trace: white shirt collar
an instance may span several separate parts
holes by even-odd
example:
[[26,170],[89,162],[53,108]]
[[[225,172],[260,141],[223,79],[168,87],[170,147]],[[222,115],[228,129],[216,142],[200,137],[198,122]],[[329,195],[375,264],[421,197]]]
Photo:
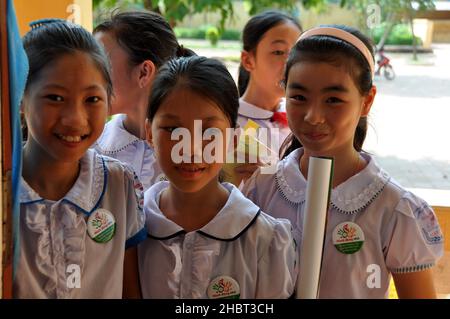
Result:
[[126,114],[118,114],[111,119],[105,126],[104,130],[102,134],[97,141],[96,144],[99,149],[101,153],[106,155],[118,152],[124,149],[129,145],[142,140],[127,131],[123,124]]
[[[376,164],[375,160],[369,154],[363,153],[361,155],[367,160],[368,164],[362,171],[347,180],[332,190],[331,195],[331,205],[340,212],[346,214],[353,214],[361,211],[367,207],[381,192],[390,179],[390,176]],[[294,151],[277,164],[276,180],[277,186],[284,198],[290,202],[297,204],[303,203],[306,198],[306,188],[307,182],[299,168],[299,160],[304,150],[301,148]]]
[[[200,229],[196,231],[208,237],[218,240],[230,241],[236,239],[250,227],[259,215],[260,211],[259,207],[248,199],[234,186],[228,183],[221,184],[231,193],[225,205],[211,221]],[[144,211],[146,215],[146,225],[149,235],[153,238],[162,240],[174,237],[181,234],[186,233],[180,226],[165,217],[159,208],[159,199],[161,192],[169,186],[169,182],[165,181],[155,184],[145,192],[144,199]]]
[[[101,200],[106,189],[107,179],[107,171],[103,157],[99,155],[93,150],[89,149],[80,160],[80,170],[79,175],[75,183],[69,191],[60,201],[65,201],[77,207],[86,214],[88,215],[97,208]],[[21,178],[19,200],[21,204],[29,204],[45,200],[25,182],[22,176]]]
[[[274,112],[269,111],[256,106],[245,101],[241,98],[239,100],[240,107],[239,105],[239,112],[238,110],[239,115],[254,119],[268,120],[273,116]],[[285,112],[285,99],[282,99],[280,103],[277,111],[284,112]]]

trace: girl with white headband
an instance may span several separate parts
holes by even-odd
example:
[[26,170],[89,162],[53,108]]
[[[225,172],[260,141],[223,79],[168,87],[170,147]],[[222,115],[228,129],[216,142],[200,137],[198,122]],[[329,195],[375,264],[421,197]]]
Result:
[[328,213],[319,292],[319,298],[388,298],[390,279],[392,275],[400,298],[436,298],[431,269],[443,252],[443,236],[433,210],[427,203],[402,187],[377,165],[373,157],[362,150],[367,128],[367,118],[376,94],[376,88],[373,84],[374,62],[372,45],[368,39],[357,30],[343,26],[329,26],[315,28],[304,33],[291,51],[286,67],[285,78],[288,122],[293,134],[286,144],[283,160],[278,163],[275,174],[263,174],[260,169],[250,178],[242,191],[263,210],[275,216],[290,219],[293,225],[295,239],[301,248],[302,233],[309,158],[313,156],[334,157],[334,173],[330,207]]

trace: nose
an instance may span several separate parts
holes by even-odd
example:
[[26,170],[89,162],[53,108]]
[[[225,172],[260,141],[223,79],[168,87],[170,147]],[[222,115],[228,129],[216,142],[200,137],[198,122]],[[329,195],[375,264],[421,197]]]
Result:
[[75,128],[82,128],[88,126],[88,113],[84,104],[80,99],[75,101],[70,101],[63,107],[61,115],[61,124],[66,127]]
[[316,104],[311,104],[308,108],[304,118],[304,120],[312,125],[316,125],[320,124],[324,122],[324,114],[323,109],[320,105]]

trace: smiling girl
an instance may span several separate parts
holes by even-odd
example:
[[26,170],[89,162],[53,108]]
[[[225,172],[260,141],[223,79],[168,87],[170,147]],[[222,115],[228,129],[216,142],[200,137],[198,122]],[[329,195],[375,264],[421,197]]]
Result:
[[22,107],[28,130],[27,140],[23,149],[23,174],[20,186],[20,257],[14,283],[14,294],[16,298],[107,298],[140,297],[137,265],[136,244],[145,237],[143,212],[140,203],[142,199],[142,187],[132,170],[115,160],[98,155],[89,148],[103,131],[112,89],[109,67],[106,56],[90,33],[78,26],[63,21],[52,19],[42,23],[31,24],[33,28],[23,39],[30,66]]
[[[226,130],[235,128],[239,103],[237,89],[231,76],[223,64],[215,60],[202,57],[173,59],[162,67],[154,82],[146,124],[147,139],[154,148],[157,160],[169,181],[157,183],[145,192],[144,210],[149,238],[139,246],[139,265],[143,298],[288,298],[293,292],[296,274],[296,256],[291,233],[290,223],[286,220],[277,220],[265,214],[236,188],[232,184],[219,182],[219,175],[230,143],[221,138],[226,135]],[[214,162],[205,156],[210,140],[203,140],[200,144],[190,139],[187,148],[177,149],[179,132],[191,137],[197,134],[215,136],[217,145]],[[203,131],[197,132],[196,123],[201,120]]]
[[[330,207],[328,213],[319,294],[319,298],[387,298],[390,279],[392,274],[400,298],[434,298],[435,294],[431,269],[443,252],[443,237],[434,212],[427,203],[402,187],[379,167],[371,155],[362,151],[367,128],[367,118],[376,94],[376,88],[373,84],[374,61],[372,46],[367,38],[357,30],[343,26],[326,26],[309,30],[302,35],[292,50],[287,63],[285,77],[288,121],[293,133],[283,160],[278,163],[275,174],[263,174],[259,171],[254,174],[244,188],[243,192],[258,205],[273,216],[288,218],[294,226],[294,236],[297,242],[308,239],[302,237],[308,166],[310,157],[334,157],[334,173]],[[375,275],[380,279],[371,284],[371,278]]]

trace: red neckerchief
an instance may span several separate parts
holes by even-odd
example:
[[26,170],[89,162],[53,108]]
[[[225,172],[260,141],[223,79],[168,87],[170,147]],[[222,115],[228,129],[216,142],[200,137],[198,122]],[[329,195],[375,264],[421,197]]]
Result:
[[275,122],[279,124],[280,127],[286,127],[288,126],[288,122],[286,112],[274,112],[272,117],[270,119],[271,122]]

